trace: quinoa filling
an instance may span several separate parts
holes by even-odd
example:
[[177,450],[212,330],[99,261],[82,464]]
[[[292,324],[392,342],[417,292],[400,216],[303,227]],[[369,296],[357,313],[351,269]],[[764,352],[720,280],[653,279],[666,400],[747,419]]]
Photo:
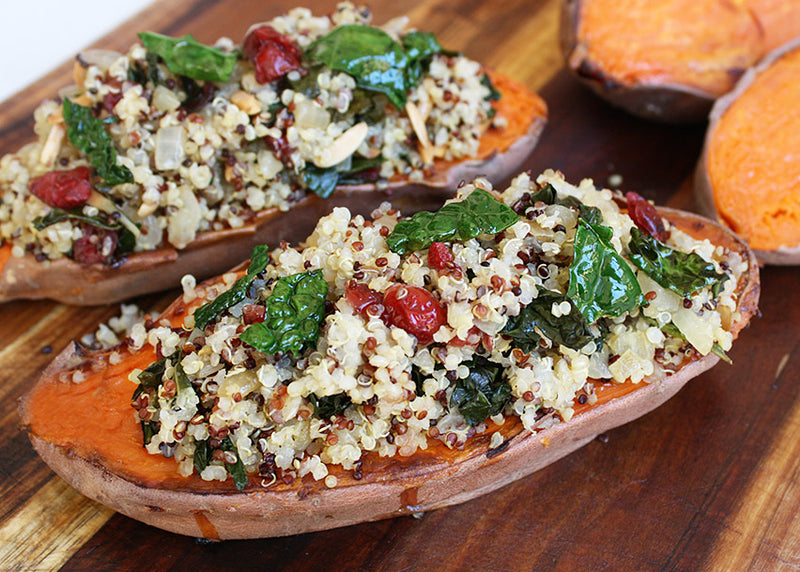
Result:
[[496,428],[515,416],[529,432],[571,420],[575,404],[595,401],[594,382],[645,383],[671,375],[692,355],[714,353],[724,357],[732,342],[730,326],[736,318],[736,285],[747,264],[738,254],[682,232],[660,217],[652,205],[634,193],[627,194],[627,210],[621,210],[622,197],[585,181],[575,187],[559,173],[548,171],[536,179],[521,174],[501,193],[482,178],[462,187],[440,211],[403,218],[386,203],[368,219],[340,207],[322,219],[302,247],[255,248],[249,269],[197,287],[189,276],[183,280],[185,304],[203,302],[180,327],[134,325],[128,343],[135,349],[151,344],[161,359],[129,377],[137,386],[132,401],[148,452],[174,458],[180,475],[199,474],[204,480],[232,480],[242,489],[254,477],[265,487],[279,479],[286,482],[307,476],[337,486],[329,466],[339,465],[361,479],[364,454],[409,457],[435,439],[457,449],[478,433],[493,432],[492,447],[501,446]]
[[406,28],[406,19],[396,19],[379,28],[370,25],[370,10],[341,2],[329,16],[315,16],[303,7],[251,28],[239,46],[226,37],[207,47],[190,36],[175,39],[145,31],[126,54],[94,49],[78,56],[74,72],[75,84],[60,91],[57,99],[44,102],[34,112],[36,141],[0,159],[0,240],[12,245],[13,256],[33,255],[42,262],[67,256],[83,264],[113,264],[129,253],[152,250],[168,244],[181,250],[203,232],[238,228],[253,221],[260,212],[274,208],[285,210],[311,192],[327,198],[339,184],[373,183],[379,186],[396,177],[420,181],[435,159],[455,160],[476,155],[483,131],[503,120],[494,118],[492,103],[498,96],[481,64],[443,49],[432,34]]

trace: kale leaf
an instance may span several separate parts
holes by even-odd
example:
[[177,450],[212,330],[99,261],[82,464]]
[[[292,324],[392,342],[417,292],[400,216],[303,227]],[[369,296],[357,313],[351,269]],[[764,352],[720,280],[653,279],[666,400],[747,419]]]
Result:
[[304,56],[310,61],[324,64],[333,70],[345,72],[352,76],[359,87],[385,94],[396,108],[403,109],[405,105],[409,86],[407,79],[408,58],[402,47],[385,32],[377,28],[354,24],[335,28],[328,34],[316,40],[305,49]]
[[225,52],[218,48],[207,46],[199,42],[191,35],[175,38],[151,32],[143,32],[138,35],[147,51],[156,54],[163,59],[168,69],[178,75],[205,81],[224,82],[228,80],[236,65],[238,58],[236,54]]
[[222,293],[213,300],[197,308],[194,313],[195,327],[202,330],[215,318],[225,310],[245,299],[248,289],[257,275],[264,271],[269,261],[269,247],[265,245],[258,245],[252,250],[251,261],[245,276],[239,278],[229,290]]
[[278,279],[274,286],[272,294],[265,300],[266,314],[263,322],[250,325],[239,337],[243,342],[266,354],[289,351],[298,352],[307,344],[316,342],[319,332],[320,324],[324,316],[328,285],[323,276],[321,269],[310,272],[300,273]]
[[334,395],[318,397],[313,392],[307,397],[308,401],[314,406],[314,414],[319,418],[325,420],[329,419],[334,416],[342,414],[352,403],[351,398],[346,394],[342,392]]
[[625,260],[614,248],[610,241],[613,235],[612,229],[601,225],[596,225],[580,220],[575,239],[574,249],[575,255],[569,270],[570,279],[567,295],[575,304],[588,323],[593,323],[603,316],[617,317],[644,304],[644,298],[634,272]]
[[465,241],[483,234],[496,234],[506,229],[519,220],[519,216],[510,208],[493,197],[488,191],[478,188],[462,201],[449,203],[435,212],[421,211],[409,218],[399,221],[392,232],[387,238],[387,243],[392,251],[402,255],[409,251],[427,248],[434,242],[457,241]]
[[57,208],[53,208],[46,214],[33,219],[32,224],[36,230],[41,230],[64,220],[77,220],[100,229],[116,231],[118,234],[118,240],[114,255],[118,256],[132,252],[136,244],[136,238],[129,228],[118,222],[109,222],[104,217],[98,216],[89,216],[84,214],[81,208],[66,210]]
[[[588,343],[593,341],[597,344],[602,345],[602,334],[598,336],[593,335],[586,321],[572,300],[560,293],[546,290],[539,292],[538,296],[522,309],[518,315],[509,318],[501,333],[511,338],[515,346],[525,352],[531,352],[536,349],[541,338],[539,332],[552,341],[575,350],[580,350]],[[568,315],[558,317],[554,316],[551,311],[553,304],[559,304],[566,300],[572,308]]]
[[687,296],[705,287],[710,286],[713,296],[718,296],[725,282],[729,278],[727,274],[719,274],[712,263],[706,261],[696,253],[686,253],[675,250],[665,245],[650,235],[634,227],[631,231],[631,239],[629,245],[631,262],[661,286],[670,290],[681,296]]
[[409,61],[407,69],[407,76],[410,88],[418,84],[421,78],[427,70],[428,66],[433,55],[442,52],[442,47],[435,37],[433,33],[427,32],[414,31],[403,36],[402,43]]
[[63,104],[62,110],[69,140],[75,147],[85,153],[96,170],[98,175],[110,185],[116,185],[124,183],[130,183],[134,181],[131,171],[126,167],[116,163],[117,153],[112,140],[101,120],[93,116],[90,108],[79,105],[65,98]]
[[433,34],[422,32],[412,32],[402,37],[402,45],[382,30],[369,26],[355,24],[336,27],[328,34],[316,40],[304,50],[304,57],[310,61],[323,64],[333,70],[345,72],[352,76],[359,88],[384,94],[397,109],[403,109],[406,103],[408,90],[418,84],[432,56],[443,51]]
[[475,426],[483,422],[489,417],[501,412],[511,398],[511,387],[503,378],[503,369],[501,365],[490,361],[485,358],[478,356],[473,361],[462,364],[469,368],[469,373],[466,378],[459,379],[456,383],[448,403],[451,409],[457,408],[470,426]]
[[540,189],[531,195],[528,202],[532,205],[538,202],[542,202],[548,205],[558,204],[573,209],[578,210],[580,218],[591,224],[598,225],[603,222],[602,214],[598,208],[586,205],[576,197],[568,196],[560,200],[556,190],[549,182]]
[[219,448],[224,451],[229,452],[233,452],[236,457],[236,462],[233,464],[224,463],[226,469],[231,476],[237,489],[242,491],[248,483],[248,478],[246,470],[236,447],[228,435],[221,443]]

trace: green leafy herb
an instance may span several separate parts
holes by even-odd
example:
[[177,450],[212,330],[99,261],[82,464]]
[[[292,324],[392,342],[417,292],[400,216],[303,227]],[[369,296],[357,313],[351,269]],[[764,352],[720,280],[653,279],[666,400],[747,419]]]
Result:
[[631,261],[657,283],[681,296],[687,296],[705,287],[710,286],[713,296],[718,296],[725,282],[728,278],[728,274],[719,274],[712,263],[706,261],[696,253],[686,253],[675,250],[663,244],[650,235],[635,227],[631,231],[631,239],[629,245]]
[[32,223],[36,230],[41,230],[59,222],[70,219],[79,221],[101,229],[117,231],[118,235],[118,242],[114,254],[117,256],[131,252],[134,250],[136,243],[136,238],[130,230],[125,226],[118,222],[109,223],[104,217],[98,216],[89,216],[84,214],[81,208],[66,210],[57,208],[53,208],[45,215],[34,218]]
[[557,202],[560,205],[578,210],[579,214],[579,218],[593,225],[600,225],[603,221],[602,213],[597,207],[589,206],[585,204],[574,196],[569,196]]
[[160,423],[155,421],[140,421],[141,426],[143,435],[143,445],[146,446],[151,442],[153,437],[159,432],[160,428]]
[[[515,346],[525,352],[531,352],[536,349],[541,337],[539,332],[552,341],[578,351],[591,342],[602,344],[602,336],[593,335],[586,321],[575,305],[573,301],[564,295],[557,292],[547,291],[540,291],[538,296],[522,309],[518,315],[510,318],[501,333],[511,338]],[[553,304],[559,304],[566,300],[572,308],[568,315],[558,317],[554,316],[551,311]]]
[[316,342],[319,332],[319,327],[325,312],[325,301],[329,286],[323,277],[321,269],[310,272],[302,273],[278,279],[269,298],[265,301],[266,315],[263,322],[250,325],[239,337],[242,341],[266,354],[291,351],[299,352],[304,345]]
[[303,177],[308,189],[322,198],[328,198],[336,189],[338,185],[358,184],[364,181],[357,176],[361,172],[382,165],[383,159],[379,156],[371,159],[360,157],[351,157],[342,164],[347,165],[349,160],[349,167],[344,168],[340,166],[325,168],[320,168],[310,164],[306,166]]
[[407,34],[402,38],[402,43],[409,61],[408,64],[407,75],[410,87],[418,84],[421,78],[426,72],[432,56],[441,52],[442,48],[433,33],[427,32],[414,31]]
[[265,269],[269,261],[269,249],[267,245],[258,245],[252,250],[251,261],[245,276],[239,278],[229,290],[222,293],[213,300],[197,308],[194,313],[195,323],[196,328],[203,329],[216,317],[225,310],[245,299],[247,292],[255,277]]
[[465,241],[483,234],[496,234],[506,229],[519,220],[518,215],[510,208],[496,199],[484,189],[475,189],[464,201],[449,203],[436,212],[425,211],[414,214],[411,218],[399,221],[394,230],[387,238],[387,243],[392,251],[402,255],[409,251],[427,248],[434,242],[453,241]]
[[487,73],[482,75],[480,82],[489,90],[490,94],[487,98],[490,101],[499,101],[502,96],[501,92],[496,89]]
[[449,403],[450,409],[457,408],[469,425],[474,426],[481,423],[491,416],[501,412],[511,398],[511,386],[502,378],[503,369],[501,365],[477,356],[473,361],[464,364],[470,369],[467,377],[457,381],[450,397]]
[[178,38],[174,38],[151,32],[143,32],[138,35],[147,51],[156,54],[163,59],[168,69],[175,74],[205,81],[227,82],[235,67],[238,58],[237,54],[227,53],[220,49],[204,45],[196,40],[191,34]]
[[421,370],[416,366],[412,366],[411,373],[411,378],[415,384],[415,392],[418,397],[424,395],[424,382],[429,376],[423,374]]
[[579,211],[579,217],[589,223],[596,225],[601,224],[603,220],[602,214],[598,208],[586,205],[581,201],[575,197],[569,196],[559,200],[556,189],[548,182],[546,185],[531,195],[529,201],[532,206],[537,202],[542,202],[548,205],[558,204]]
[[645,301],[634,272],[610,242],[613,234],[612,228],[596,225],[580,220],[576,234],[574,248],[575,256],[569,270],[570,279],[567,295],[575,304],[588,323],[593,323],[602,316],[616,317],[642,305]]
[[328,396],[318,397],[313,392],[306,398],[311,402],[314,407],[314,412],[317,417],[324,420],[329,419],[334,416],[342,414],[352,403],[350,397],[344,393],[340,393]]
[[209,445],[208,440],[196,441],[196,446],[193,458],[193,464],[198,473],[202,473],[209,464],[212,457],[212,452]]
[[151,364],[144,370],[138,374],[139,384],[133,394],[133,399],[135,399],[144,391],[150,389],[159,389],[166,369],[166,363],[168,358],[165,357]]
[[75,147],[85,153],[96,170],[98,175],[110,185],[115,185],[134,182],[133,175],[127,167],[116,164],[117,153],[112,140],[102,121],[92,115],[91,109],[77,104],[65,98],[63,104],[63,115],[67,128],[67,134],[70,141]]
[[711,352],[718,356],[721,360],[730,365],[734,364],[731,359],[717,342],[714,342],[712,346]]
[[[501,92],[496,89],[493,84],[488,74],[483,74],[481,78],[481,83],[489,90],[489,94],[486,98],[487,101],[496,101],[500,100],[502,96]],[[493,107],[491,107],[488,113],[488,118],[491,119],[495,117],[497,110]]]
[[[236,447],[228,435],[220,444],[219,449],[225,451],[232,452],[236,457],[236,462],[233,464],[224,463],[225,468],[232,478],[238,490],[243,490],[248,483],[248,478],[246,470]],[[196,441],[196,446],[193,458],[193,465],[199,474],[211,463],[213,450],[210,445],[208,440]]]
[[347,73],[354,77],[359,88],[384,94],[396,108],[401,109],[406,105],[408,90],[418,83],[433,55],[443,51],[433,34],[421,32],[412,32],[403,37],[401,45],[385,32],[377,28],[357,24],[337,27],[333,31],[312,43],[303,53],[307,60],[323,64],[331,69]]
[[110,230],[117,230],[122,226],[118,223],[109,223],[101,217],[94,217],[83,214],[82,208],[78,208],[69,210],[64,210],[57,208],[53,208],[48,213],[43,216],[36,217],[32,222],[35,229],[40,231],[52,225],[65,220],[71,219],[80,221],[101,229]]
[[[666,335],[682,340],[687,341],[685,336],[673,322],[669,322],[660,328]],[[721,360],[730,365],[733,363],[731,359],[719,344],[718,342],[714,342],[711,349],[711,352],[718,356]],[[657,325],[656,321],[652,319],[646,320],[653,325]]]
[[335,191],[341,174],[334,168],[321,168],[309,163],[305,168],[303,176],[308,189],[324,199],[329,197]]
[[236,447],[231,440],[230,436],[227,436],[221,443],[219,448],[224,451],[233,453],[236,457],[236,462],[232,464],[225,463],[225,468],[231,476],[237,489],[242,490],[248,485],[248,477],[243,463]]

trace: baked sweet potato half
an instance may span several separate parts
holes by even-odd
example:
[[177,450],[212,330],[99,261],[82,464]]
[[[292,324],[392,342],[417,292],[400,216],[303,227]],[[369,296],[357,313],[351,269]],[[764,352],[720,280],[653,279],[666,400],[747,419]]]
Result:
[[0,159],[0,301],[22,298],[49,298],[72,304],[110,303],[170,286],[188,272],[203,278],[220,273],[247,256],[255,244],[305,238],[317,219],[339,204],[366,215],[390,196],[410,211],[441,205],[453,184],[481,175],[497,181],[515,172],[537,141],[548,115],[544,102],[526,87],[440,45],[433,34],[407,29],[397,20],[380,27],[369,25],[369,12],[344,3],[328,16],[316,17],[301,8],[250,29],[238,47],[225,37],[210,47],[190,38],[172,38],[144,31],[127,54],[96,50],[77,56],[74,85],[61,91],[58,100],[44,102],[35,112],[38,141]]
[[722,222],[746,240],[762,262],[768,264],[791,265],[800,263],[800,167],[795,159],[800,143],[800,86],[796,80],[800,71],[800,40],[795,40],[776,50],[744,75],[733,91],[717,101],[712,110],[703,152],[696,171],[695,184],[696,197],[701,212]]
[[20,404],[21,419],[36,450],[54,470],[84,494],[142,522],[183,534],[221,539],[287,535],[424,511],[466,501],[518,479],[577,449],[599,433],[641,416],[670,397],[692,378],[715,364],[756,311],[759,291],[758,265],[746,244],[727,229],[694,214],[656,208],[634,193],[624,197],[595,189],[589,180],[575,187],[549,171],[535,181],[523,174],[499,194],[483,179],[462,187],[443,209],[399,220],[397,211],[383,207],[370,221],[339,208],[321,220],[303,248],[255,249],[249,265],[195,287],[185,279],[184,294],[157,319],[133,329],[126,344],[93,353],[73,344],[54,360]]
[[726,0],[671,0],[656,2],[644,0],[562,0],[561,43],[568,67],[580,80],[609,102],[639,116],[664,122],[692,122],[705,120],[714,100],[731,90],[743,72],[771,50],[800,34],[800,3],[776,0],[747,0],[743,2],[730,2]]

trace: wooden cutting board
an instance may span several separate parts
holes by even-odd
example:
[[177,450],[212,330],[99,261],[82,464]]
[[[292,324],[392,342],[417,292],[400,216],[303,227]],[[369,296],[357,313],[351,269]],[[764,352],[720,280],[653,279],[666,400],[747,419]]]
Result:
[[[377,569],[384,570],[445,569],[513,570],[798,569],[800,560],[800,386],[800,268],[768,268],[763,271],[762,316],[744,333],[732,352],[733,366],[720,365],[693,381],[672,400],[649,415],[605,435],[570,456],[533,475],[477,500],[431,513],[286,538],[208,544],[151,528],[116,514],[76,493],[38,459],[20,428],[15,404],[49,360],[67,344],[118,312],[118,307],[75,308],[48,302],[15,302],[0,308],[0,570],[118,570]],[[558,0],[418,0],[404,3],[383,1],[372,6],[376,23],[406,13],[417,27],[435,32],[444,46],[463,52],[539,90],[550,105],[550,121],[539,146],[525,165],[535,173],[549,167],[561,169],[573,182],[588,176],[605,185],[610,175],[622,175],[624,189],[635,190],[661,204],[691,208],[690,177],[700,149],[704,126],[674,127],[645,123],[612,109],[578,86],[563,69],[558,43]],[[271,18],[293,7],[288,1],[162,0],[96,44],[107,48],[126,49],[140,30],[152,30],[173,35],[191,33],[207,43],[224,34],[238,41],[251,23]],[[70,64],[66,64],[0,106],[0,153],[10,152],[33,137],[31,113],[37,102],[69,82]],[[136,299],[143,308],[163,307],[175,292]],[[333,9],[333,3],[313,0],[306,5],[319,13]]]

